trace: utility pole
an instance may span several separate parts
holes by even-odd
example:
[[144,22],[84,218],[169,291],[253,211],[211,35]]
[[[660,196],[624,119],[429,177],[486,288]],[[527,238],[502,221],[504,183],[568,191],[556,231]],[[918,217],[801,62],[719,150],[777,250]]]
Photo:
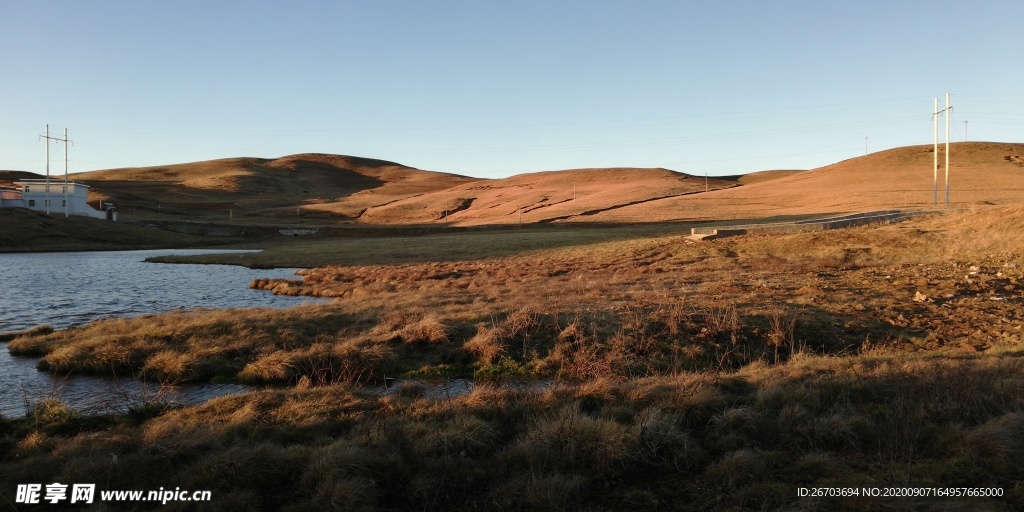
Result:
[[938,98],[934,99],[933,122],[934,139],[933,152],[933,205],[937,206],[937,194],[938,190],[937,179],[938,157],[938,128],[937,119],[939,115],[945,116],[945,128],[946,132],[945,147],[945,171],[946,193],[946,205],[949,206],[949,124],[952,107],[949,103],[950,99],[950,94],[946,93],[946,108],[942,110],[938,110]]
[[49,126],[47,123],[46,126],[45,135],[39,136],[45,141],[46,163],[45,171],[46,177],[44,205],[46,209],[46,213],[49,214],[49,198],[50,184],[49,161],[49,146],[51,137],[49,135]]
[[938,131],[937,118],[939,114],[938,105],[938,99],[934,98],[933,121],[933,206],[937,206],[937,179],[938,157],[937,151],[938,147]]
[[63,192],[64,190],[64,199],[63,201],[65,217],[67,218],[69,213],[68,194],[68,148],[69,140],[67,127],[64,130],[64,137],[63,141],[65,146],[64,157],[65,155],[65,175]]
[[946,92],[946,96],[945,121],[946,125],[945,160],[945,171],[946,193],[946,206],[950,206],[949,195],[950,186],[949,181],[949,166],[950,156],[949,133],[950,120],[952,108],[950,104],[950,93]]
[[65,216],[67,217],[68,213],[67,208],[68,163],[68,156],[67,145],[69,141],[67,134],[67,129],[65,128],[64,138],[51,137],[49,133],[49,125],[46,124],[46,134],[39,137],[44,140],[46,144],[46,169],[45,202],[46,213],[50,214],[50,169],[49,146],[51,140],[57,141],[65,143],[65,173],[64,194]]

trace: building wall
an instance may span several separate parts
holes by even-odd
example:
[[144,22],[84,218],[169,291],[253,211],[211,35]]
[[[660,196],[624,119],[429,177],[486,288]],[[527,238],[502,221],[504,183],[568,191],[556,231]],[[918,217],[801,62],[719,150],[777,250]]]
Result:
[[[88,186],[71,182],[67,186],[67,195],[66,200],[64,195],[65,185],[62,181],[51,181],[49,185],[49,195],[46,191],[46,184],[42,182],[30,181],[15,182],[22,187],[22,196],[23,206],[32,210],[53,213],[65,213],[65,200],[67,201],[67,213],[73,215],[80,215],[103,219],[107,217],[105,213],[94,208],[87,203],[87,196]],[[46,200],[50,200],[47,206]]]

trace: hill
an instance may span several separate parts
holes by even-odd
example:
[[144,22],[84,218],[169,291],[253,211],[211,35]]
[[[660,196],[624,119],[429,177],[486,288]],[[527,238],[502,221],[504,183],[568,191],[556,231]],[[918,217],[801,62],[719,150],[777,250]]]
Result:
[[[367,209],[359,220],[369,223],[398,224],[446,222],[456,225],[504,224],[584,220],[596,214],[664,198],[704,192],[706,186],[713,190],[737,185],[723,180],[698,178],[664,169],[606,168],[542,172],[518,175],[503,179],[469,182],[439,191],[407,198]],[[316,208],[333,209],[335,205],[321,205]]]
[[343,202],[345,206],[330,212],[342,218],[357,217],[362,209],[476,180],[468,177],[425,171],[382,160],[325,154],[298,154],[275,159],[234,158],[164,166],[107,170],[76,174],[74,178],[92,186],[90,201],[100,199],[117,203],[125,214],[130,210],[143,215],[168,214],[201,219],[248,216],[268,217],[290,217],[289,222],[319,210],[305,210],[306,205]]
[[746,174],[720,177],[720,179],[727,179],[735,181],[742,185],[748,185],[773,180],[805,171],[801,170],[766,170],[753,172]]
[[299,154],[275,159],[237,158],[164,166],[107,170],[76,174],[74,178],[92,186],[90,201],[104,200],[119,204],[123,218],[165,216],[197,220],[249,219],[254,222],[316,222],[397,225],[446,223],[461,225],[502,224],[585,220],[596,214],[650,201],[736,186],[738,181],[699,178],[664,169],[610,168],[540,172],[489,180],[421,170],[387,161],[328,154]]
[[[21,171],[2,170],[0,173],[0,186],[12,186],[15,181],[27,179],[44,179],[45,176],[29,172]],[[51,178],[58,179],[52,175]]]
[[[933,204],[933,145],[922,145],[897,148],[847,160],[809,171],[794,173],[768,181],[757,181],[725,190],[655,201],[618,210],[612,215],[596,215],[594,221],[649,221],[759,218],[818,213],[851,212],[896,208],[931,208]],[[993,204],[1019,204],[1024,202],[1024,144],[979,142],[951,144],[950,197],[953,207]],[[939,147],[939,201],[941,206],[945,199],[944,170],[944,147]]]
[[[776,170],[707,179],[660,168],[578,169],[532,173],[490,180],[422,170],[387,161],[338,155],[302,154],[273,159],[235,158],[165,166],[108,170],[77,174],[73,177],[92,186],[90,201],[105,200],[119,205],[123,219],[169,216],[185,220],[246,222],[387,225],[477,225],[560,222],[637,222],[758,218],[899,208],[932,208],[932,145],[921,145],[883,151],[808,171]],[[973,142],[952,144],[951,199],[955,206],[1019,203],[1024,197],[1024,144]],[[939,170],[939,200],[944,201],[944,169]],[[939,162],[944,162],[944,148],[939,147]]]

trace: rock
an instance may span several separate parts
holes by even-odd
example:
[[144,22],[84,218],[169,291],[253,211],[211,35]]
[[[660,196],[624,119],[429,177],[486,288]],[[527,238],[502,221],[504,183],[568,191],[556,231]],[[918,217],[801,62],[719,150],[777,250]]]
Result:
[[917,287],[926,287],[930,285],[930,281],[928,279],[922,278],[917,280],[915,284],[916,284]]
[[916,302],[925,302],[927,299],[927,295],[924,294],[919,291],[916,291],[913,300]]
[[972,272],[976,272],[980,271],[980,267],[976,266],[970,266],[969,269]]

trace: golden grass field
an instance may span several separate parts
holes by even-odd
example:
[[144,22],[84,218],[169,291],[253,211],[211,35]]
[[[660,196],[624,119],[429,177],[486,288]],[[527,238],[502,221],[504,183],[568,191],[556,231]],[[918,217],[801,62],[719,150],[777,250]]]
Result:
[[[256,266],[306,266],[294,279],[259,279],[250,286],[272,293],[333,298],[329,303],[278,310],[197,310],[97,322],[61,331],[42,329],[7,337],[10,352],[40,358],[39,368],[51,372],[134,376],[165,383],[237,381],[268,387],[188,408],[154,399],[121,415],[96,416],[70,410],[56,398],[35,404],[26,418],[0,418],[0,481],[83,481],[100,474],[110,488],[212,489],[211,510],[1021,510],[1024,504],[1024,319],[1024,169],[1014,159],[1022,145],[973,143],[953,146],[962,155],[953,208],[931,210],[930,147],[901,148],[809,171],[781,171],[721,180],[706,193],[703,180],[662,170],[584,170],[539,175],[532,189],[527,176],[460,182],[436,191],[421,191],[368,210],[409,224],[428,223],[433,200],[474,200],[447,220],[456,225],[511,224],[510,205],[530,198],[535,218],[522,228],[263,241],[263,254],[203,256],[199,261]],[[696,243],[686,237],[693,219],[755,219],[892,208],[906,189],[909,207],[930,213],[900,223],[787,234],[751,234]],[[1001,497],[798,497],[798,487],[999,488]],[[476,388],[464,395],[434,398],[420,381],[471,378]],[[574,182],[594,221],[566,217],[565,184]],[[396,376],[410,382],[384,396],[367,389]],[[304,205],[301,211],[343,212],[344,200]],[[658,199],[656,190],[673,182],[675,197]],[[0,486],[0,503],[10,503],[14,488]],[[372,187],[352,194],[362,201],[377,194]]]

